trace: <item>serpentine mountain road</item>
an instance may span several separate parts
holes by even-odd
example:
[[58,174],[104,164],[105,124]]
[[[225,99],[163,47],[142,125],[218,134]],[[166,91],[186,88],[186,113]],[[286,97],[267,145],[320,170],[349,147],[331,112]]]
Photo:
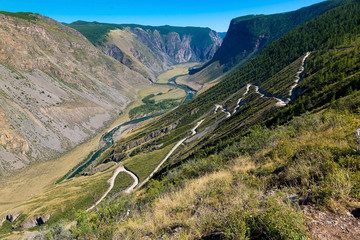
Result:
[[[150,179],[159,169],[171,155],[185,140],[189,138],[190,137],[187,137],[181,140],[173,147],[162,161],[154,170],[139,186],[136,187],[138,188],[142,187],[146,182],[150,180]],[[196,134],[197,133],[197,129],[199,126],[204,120],[205,119],[198,121],[195,127],[191,130],[192,136]]]
[[131,176],[134,181],[132,185],[125,190],[124,191],[125,193],[129,193],[138,185],[139,181],[138,177],[135,174],[128,170],[122,165],[116,169],[111,178],[107,181],[110,185],[108,189],[96,203],[86,210],[86,211],[90,211],[92,209],[102,201],[107,196],[114,186],[115,180],[117,176],[120,172],[124,172]]
[[[139,185],[139,180],[137,176],[135,174],[128,170],[122,165],[117,168],[110,179],[107,181],[110,185],[108,189],[96,203],[86,210],[87,212],[91,210],[102,201],[104,200],[106,196],[107,196],[114,186],[115,180],[117,176],[120,172],[124,172],[128,174],[132,177],[134,181],[132,185],[123,191],[126,193],[129,193],[134,190],[136,186],[139,188],[145,184],[159,169],[171,155],[185,140],[189,138],[190,137],[186,137],[178,142],[169,152],[166,156],[162,161],[146,179]],[[204,120],[200,120],[192,130],[191,128],[191,136],[195,135],[197,133],[197,129],[199,126]]]
[[240,104],[243,98],[248,94],[250,86],[254,86],[255,88],[255,92],[260,95],[261,98],[266,97],[273,98],[277,100],[276,106],[283,107],[281,106],[286,106],[292,99],[294,95],[294,90],[297,86],[299,83],[301,79],[301,74],[304,72],[305,68],[305,63],[306,59],[310,56],[311,52],[307,52],[305,56],[303,57],[300,68],[297,72],[295,77],[294,84],[290,87],[289,92],[289,96],[285,101],[279,98],[277,98],[273,96],[268,96],[266,93],[260,92],[259,86],[255,85],[249,84],[246,85],[246,90],[242,97],[238,99],[237,105],[232,112],[228,111],[223,105],[219,104],[215,104],[215,109],[214,113],[216,114],[219,108],[220,110],[226,114],[226,117],[231,117],[231,115],[237,112],[240,108]]

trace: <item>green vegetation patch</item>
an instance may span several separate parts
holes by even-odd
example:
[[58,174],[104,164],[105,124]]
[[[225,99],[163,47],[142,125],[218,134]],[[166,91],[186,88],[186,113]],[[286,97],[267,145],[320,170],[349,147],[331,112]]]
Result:
[[166,155],[170,150],[173,146],[175,144],[171,144],[165,148],[153,151],[154,152],[140,154],[135,156],[128,161],[130,162],[125,163],[125,165],[128,169],[136,174],[139,178],[140,183],[147,178],[150,174],[165,157]]
[[28,12],[12,12],[0,11],[0,14],[11,17],[19,18],[24,19],[29,21],[33,21],[38,19],[34,13]]
[[116,195],[127,188],[128,187],[133,183],[133,179],[128,174],[124,172],[120,172],[116,178],[115,180],[113,189],[109,192],[108,196],[112,197]]
[[183,99],[167,99],[161,100],[157,102],[153,99],[150,99],[156,96],[153,94],[151,94],[142,99],[142,102],[146,104],[131,109],[129,113],[130,119],[133,119],[138,118],[144,116],[155,114],[163,113],[167,111],[172,109],[180,104]]
[[0,238],[2,234],[3,235],[10,233],[12,230],[12,223],[10,221],[6,220],[5,220],[0,228]]

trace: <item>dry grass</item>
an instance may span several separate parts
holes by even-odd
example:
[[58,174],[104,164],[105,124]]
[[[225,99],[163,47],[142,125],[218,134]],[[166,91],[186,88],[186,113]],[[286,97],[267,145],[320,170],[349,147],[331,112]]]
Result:
[[107,171],[84,177],[79,177],[68,180],[56,185],[53,185],[49,187],[43,192],[24,202],[20,207],[30,217],[32,216],[49,214],[62,215],[65,211],[74,208],[72,207],[85,209],[85,208],[90,206],[100,198],[102,194],[106,191],[109,185],[105,182],[111,177],[112,173],[117,166],[107,170]]
[[[127,225],[122,227],[117,237],[121,238],[124,237],[128,239],[135,239],[140,236],[139,234],[149,233],[150,235],[163,232],[161,231],[177,225],[182,226],[186,226],[193,230],[190,235],[196,234],[197,223],[200,221],[201,214],[193,214],[194,211],[199,211],[196,204],[200,201],[204,201],[210,205],[218,205],[220,202],[213,202],[214,199],[211,198],[208,191],[213,186],[219,186],[224,189],[229,187],[234,176],[228,171],[219,171],[188,182],[185,188],[179,190],[173,193],[168,194],[156,201],[150,211],[146,212],[143,216],[135,216],[125,223]],[[186,239],[191,236],[186,234],[182,236]]]
[[251,170],[256,168],[256,165],[251,161],[250,157],[241,157],[232,161],[232,163],[229,168],[229,169],[233,174],[244,173]]
[[[233,228],[228,223],[235,219],[241,220],[241,216],[262,221],[269,221],[267,227],[280,228],[284,236],[302,236],[304,229],[303,215],[286,203],[286,196],[296,193],[301,196],[303,188],[307,191],[311,189],[315,195],[322,189],[333,189],[329,196],[329,201],[318,205],[341,209],[341,205],[348,201],[355,183],[350,170],[336,166],[330,159],[338,154],[342,155],[344,152],[352,151],[353,143],[353,132],[360,124],[360,120],[357,114],[347,112],[341,113],[330,111],[309,115],[294,119],[288,126],[281,126],[275,130],[270,130],[269,141],[266,146],[253,154],[241,156],[231,160],[222,170],[204,175],[196,179],[187,180],[174,190],[162,192],[142,213],[134,213],[132,218],[120,225],[114,239],[136,239],[145,238],[198,239],[218,229],[231,239]],[[277,180],[273,170],[286,165],[286,169]],[[315,172],[325,177],[324,180],[314,182],[310,174]],[[284,184],[280,181],[286,181],[283,188],[269,190],[271,185]],[[259,225],[247,223],[252,227],[252,231],[256,232]],[[292,179],[301,179],[301,184],[291,184]],[[137,194],[144,196],[150,192],[143,191]],[[257,136],[255,135],[247,140],[251,141]],[[236,217],[231,220],[231,216]]]

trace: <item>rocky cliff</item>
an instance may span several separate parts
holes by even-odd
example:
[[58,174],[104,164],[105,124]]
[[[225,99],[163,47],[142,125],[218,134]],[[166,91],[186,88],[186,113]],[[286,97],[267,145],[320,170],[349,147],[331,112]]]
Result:
[[0,176],[12,170],[25,167],[32,161],[50,159],[84,141],[92,136],[112,121],[133,99],[139,87],[148,85],[148,81],[142,76],[97,49],[80,33],[53,20],[44,16],[27,13],[11,13],[1,12],[0,18]]
[[[147,77],[153,79],[159,73],[164,71],[173,64],[189,62],[199,62],[206,61],[212,58],[217,50],[221,46],[222,40],[216,32],[208,28],[192,27],[184,27],[162,26],[157,27],[136,25],[124,25],[77,21],[68,25],[82,33],[105,53],[111,56]],[[94,35],[95,32],[101,32],[98,34]],[[148,75],[144,74],[144,71],[148,73]]]

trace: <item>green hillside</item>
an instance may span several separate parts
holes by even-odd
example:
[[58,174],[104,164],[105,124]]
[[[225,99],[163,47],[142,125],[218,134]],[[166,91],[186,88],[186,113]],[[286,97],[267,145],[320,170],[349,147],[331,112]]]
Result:
[[28,20],[28,21],[35,20],[37,19],[36,14],[29,12],[12,12],[0,11],[0,14],[7,16],[12,17]]

